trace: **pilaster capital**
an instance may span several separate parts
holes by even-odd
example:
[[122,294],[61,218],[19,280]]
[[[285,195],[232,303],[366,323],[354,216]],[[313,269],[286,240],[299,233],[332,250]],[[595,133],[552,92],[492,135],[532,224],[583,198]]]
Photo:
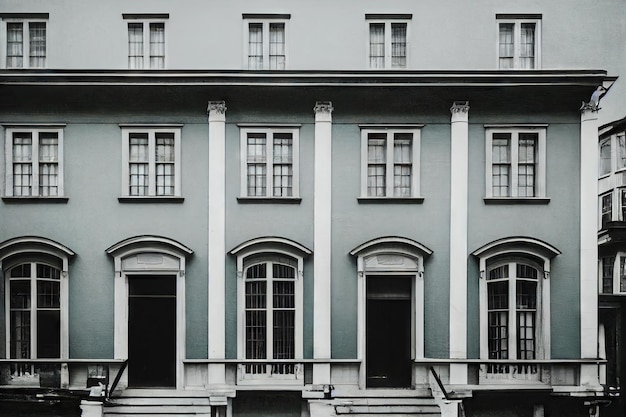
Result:
[[225,112],[227,108],[225,104],[225,101],[210,101],[208,102],[207,113],[210,119],[212,117],[221,116],[222,118],[225,116]]
[[598,112],[600,108],[596,106],[591,105],[593,104],[583,102],[583,104],[580,109],[581,115],[581,120],[582,122],[590,120],[594,120],[598,119]]
[[466,116],[468,114],[469,110],[469,101],[455,101],[450,109],[451,112],[453,116],[461,114]]
[[315,111],[316,121],[331,121],[331,115],[334,109],[331,101],[317,101],[313,110]]

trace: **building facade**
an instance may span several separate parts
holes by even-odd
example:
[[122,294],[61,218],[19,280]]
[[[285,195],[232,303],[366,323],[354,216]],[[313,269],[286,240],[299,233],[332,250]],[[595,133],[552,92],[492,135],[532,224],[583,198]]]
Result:
[[617,7],[598,10],[583,0],[577,10],[563,16],[564,2],[518,6],[391,2],[291,4],[279,1],[218,3],[120,2],[7,2],[0,13],[0,84],[3,139],[0,256],[3,277],[0,316],[1,411],[60,404],[83,416],[165,413],[223,416],[371,414],[581,416],[605,411],[608,368],[598,350],[597,244],[598,128],[602,111],[588,99],[599,85],[612,89],[621,57],[608,59],[595,47],[605,34],[576,31],[571,19],[619,19]]

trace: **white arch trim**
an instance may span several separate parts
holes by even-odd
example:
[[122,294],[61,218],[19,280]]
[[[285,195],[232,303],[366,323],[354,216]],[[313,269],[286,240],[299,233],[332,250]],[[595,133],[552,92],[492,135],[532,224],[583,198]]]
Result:
[[480,258],[484,257],[489,258],[501,253],[507,253],[518,252],[534,254],[543,258],[551,259],[562,253],[557,248],[544,241],[530,237],[519,236],[517,237],[508,237],[495,240],[481,247],[471,254]]
[[252,239],[244,242],[232,249],[229,253],[240,257],[246,257],[259,252],[277,251],[293,255],[307,256],[313,253],[311,250],[295,241],[286,238],[273,236],[266,236]]
[[[429,256],[434,252],[424,245],[414,240],[407,238],[395,236],[388,236],[373,239],[362,244],[353,249],[350,254],[354,256],[367,256],[373,253],[384,251],[387,246],[392,246],[394,252],[415,256]],[[401,249],[404,246],[406,250]]]
[[[147,235],[140,235],[123,240],[109,247],[105,252],[114,258],[114,358],[119,359],[128,359],[128,298],[129,294],[128,283],[128,277],[133,275],[166,274],[176,275],[176,286],[176,388],[181,389],[184,383],[184,375],[183,362],[186,350],[185,287],[185,280],[186,258],[192,255],[193,251],[188,247],[177,241],[163,236]],[[128,385],[127,373],[124,373],[121,383],[123,387]]]

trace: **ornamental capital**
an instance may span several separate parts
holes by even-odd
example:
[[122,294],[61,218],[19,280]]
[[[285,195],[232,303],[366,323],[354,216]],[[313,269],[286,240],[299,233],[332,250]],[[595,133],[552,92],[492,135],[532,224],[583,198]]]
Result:
[[224,115],[227,108],[226,109],[225,101],[209,101],[208,104],[207,110],[207,114],[210,114],[211,112],[215,112],[219,114]]
[[455,101],[450,109],[451,112],[454,116],[454,114],[463,113],[468,113],[469,111],[469,101]]
[[331,114],[334,109],[331,101],[319,101],[315,103],[314,112],[316,113],[320,112],[322,113],[326,113]]

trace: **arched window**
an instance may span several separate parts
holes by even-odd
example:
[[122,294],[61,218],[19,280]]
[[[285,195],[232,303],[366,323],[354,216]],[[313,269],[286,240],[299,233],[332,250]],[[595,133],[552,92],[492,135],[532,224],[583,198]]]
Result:
[[282,238],[269,237],[256,239],[243,243],[229,253],[237,256],[238,286],[238,357],[244,361],[239,370],[239,383],[270,378],[284,382],[291,380],[303,384],[302,366],[296,361],[303,357],[303,257],[312,253],[309,249],[295,242]]
[[[10,239],[0,243],[0,260],[5,281],[6,359],[40,359],[47,358],[60,359],[69,357],[68,338],[68,269],[69,261],[75,254],[70,249],[54,241],[42,237],[29,236]],[[44,369],[60,377],[56,368],[46,369],[47,365],[21,364],[12,365],[10,381],[4,381],[9,384],[18,379],[25,383],[33,382]]]
[[[548,359],[550,355],[550,340],[549,336],[550,322],[549,293],[550,260],[561,252],[547,243],[531,238],[520,237],[503,239],[489,243],[472,254],[479,258],[481,275],[480,284],[480,327],[481,359],[500,360],[520,360]],[[481,378],[488,379],[538,380],[541,376],[537,364],[524,364],[514,365],[493,363],[481,368]]]

